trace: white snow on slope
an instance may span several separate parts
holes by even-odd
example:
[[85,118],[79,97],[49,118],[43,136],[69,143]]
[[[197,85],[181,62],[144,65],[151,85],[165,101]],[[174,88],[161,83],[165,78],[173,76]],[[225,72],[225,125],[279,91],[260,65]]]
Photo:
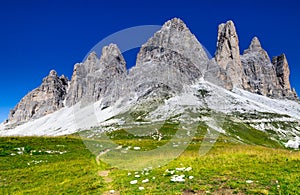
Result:
[[300,147],[300,138],[299,137],[295,137],[295,140],[289,140],[285,145],[286,147],[295,149],[299,149]]
[[0,136],[44,136],[46,135],[51,136],[55,136],[71,134],[76,132],[79,130],[83,130],[98,125],[99,122],[103,122],[116,114],[117,109],[109,108],[101,111],[93,108],[98,106],[100,102],[96,102],[83,108],[79,108],[80,104],[76,104],[75,106],[71,107],[64,108],[58,111],[45,116],[35,120],[32,120],[24,124],[20,125],[13,129],[4,129],[7,127],[3,124],[0,125]]
[[[160,106],[158,109],[150,113],[150,118],[154,120],[162,119],[163,120],[170,116],[172,116],[183,111],[183,106],[185,105],[197,107],[207,107],[210,109],[226,113],[237,111],[242,112],[251,112],[251,111],[276,113],[288,115],[294,118],[295,120],[300,121],[300,104],[296,102],[288,100],[278,100],[272,99],[245,91],[240,89],[234,89],[232,92],[220,87],[202,80],[199,83],[189,88],[182,94],[171,98],[165,101],[165,104]],[[69,108],[64,108],[56,112],[35,120],[33,120],[12,129],[7,129],[9,124],[0,124],[0,136],[13,136],[11,135],[28,136],[36,135],[38,136],[49,135],[53,136],[69,134],[103,124],[108,119],[120,113],[125,111],[135,104],[136,97],[133,101],[124,103],[120,106],[118,103],[114,106],[101,110],[100,108],[101,100],[91,105],[81,108],[79,104]],[[198,89],[209,91],[208,95],[204,98],[198,98],[194,95],[199,93]]]

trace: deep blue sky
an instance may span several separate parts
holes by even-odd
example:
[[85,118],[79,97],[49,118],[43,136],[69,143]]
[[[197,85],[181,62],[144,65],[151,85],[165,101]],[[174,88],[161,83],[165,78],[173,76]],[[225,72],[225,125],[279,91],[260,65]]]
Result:
[[234,21],[239,35],[241,52],[247,48],[253,36],[258,36],[263,46],[268,52],[271,57],[284,52],[287,56],[291,71],[291,83],[300,94],[300,81],[297,77],[300,72],[300,21],[300,5],[295,1],[274,1],[266,2],[261,0],[247,1],[209,1],[190,0],[178,1],[151,0],[145,1],[91,1],[87,0],[83,1],[55,1],[17,1],[11,0],[6,2],[1,1],[0,6],[0,57],[1,61],[0,82],[0,121],[6,118],[10,109],[25,95],[30,91],[40,85],[42,78],[46,76],[52,68],[60,74],[65,74],[70,78],[75,63],[81,61],[89,50],[98,42],[110,34],[126,28],[138,25],[162,25],[165,21],[174,17],[180,17],[212,55],[215,51],[218,24],[230,19]]

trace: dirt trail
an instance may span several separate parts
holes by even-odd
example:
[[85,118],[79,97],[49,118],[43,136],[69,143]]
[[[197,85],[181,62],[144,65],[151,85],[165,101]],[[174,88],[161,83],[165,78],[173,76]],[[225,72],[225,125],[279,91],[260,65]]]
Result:
[[[107,184],[107,188],[109,189],[113,189],[112,188],[111,182],[113,182],[113,179],[109,177],[109,175],[111,171],[112,170],[103,170],[98,172],[98,175],[103,178],[105,183]],[[100,162],[100,158],[99,160],[100,156],[101,156],[105,154],[110,151],[110,149],[106,149],[102,151],[96,156],[96,161],[99,166]],[[107,191],[102,194],[104,195],[108,195],[115,194],[113,195],[118,195],[121,193],[118,191]]]

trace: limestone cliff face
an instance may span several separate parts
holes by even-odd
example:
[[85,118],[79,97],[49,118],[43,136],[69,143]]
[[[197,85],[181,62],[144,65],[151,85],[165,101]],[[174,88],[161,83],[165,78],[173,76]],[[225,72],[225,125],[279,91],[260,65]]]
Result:
[[286,57],[284,54],[272,58],[272,63],[266,51],[262,47],[258,38],[254,37],[251,42],[249,48],[244,51],[242,56],[240,55],[239,42],[237,33],[233,21],[228,21],[225,23],[219,25],[218,30],[217,46],[214,59],[209,65],[212,70],[213,68],[215,77],[222,81],[222,86],[230,90],[233,87],[241,88],[251,92],[266,96],[273,98],[279,98],[298,99],[295,90],[291,88],[289,80],[289,68]]
[[15,124],[38,118],[58,110],[65,106],[69,107],[84,101],[91,103],[101,100],[101,109],[112,105],[119,100],[126,97],[128,102],[132,97],[141,100],[158,99],[162,102],[169,97],[182,93],[187,88],[202,79],[206,80],[230,90],[235,87],[273,98],[279,98],[298,99],[295,90],[291,88],[289,78],[290,72],[288,63],[285,54],[273,57],[272,63],[267,53],[262,47],[257,37],[253,38],[249,47],[241,56],[238,36],[233,22],[229,21],[218,26],[217,46],[214,58],[209,60],[204,48],[187,27],[182,20],[175,18],[166,22],[159,31],[154,34],[141,48],[137,57],[136,65],[127,72],[125,61],[117,45],[113,44],[104,47],[100,59],[95,53],[91,52],[85,61],[74,66],[73,74],[70,83],[64,76],[58,77],[56,71],[51,71],[39,87],[25,96],[10,113],[8,122]]
[[[236,87],[243,87],[244,83],[243,78],[243,68],[241,63],[240,54],[238,35],[237,34],[234,23],[230,20],[225,23],[220,24],[218,28],[217,48],[215,54],[215,60],[218,65],[224,70],[231,81],[231,84]],[[223,75],[222,79],[228,80],[225,75]],[[228,83],[225,85],[230,86]]]
[[294,89],[291,89],[290,80],[289,81],[290,71],[286,56],[285,54],[281,54],[281,55],[273,57],[272,59],[272,63],[274,66],[276,71],[276,75],[278,80],[279,86],[281,88],[282,96],[290,99],[297,99],[297,95]]
[[125,61],[118,47],[114,44],[110,44],[110,45],[103,48],[101,57],[98,59],[95,53],[92,52],[88,57],[85,62],[75,65],[68,93],[66,97],[66,105],[71,106],[77,103],[82,100],[82,98],[90,102],[98,101],[101,97],[106,91],[111,82],[116,79],[120,77],[125,77],[127,73]]
[[22,123],[28,121],[29,119],[33,119],[38,118],[56,111],[64,106],[64,101],[66,94],[68,83],[68,79],[63,75],[59,77],[56,72],[52,70],[47,77],[44,78],[42,84],[37,88],[32,91],[28,94],[16,105],[14,109],[12,109],[9,115],[8,121],[12,123]]
[[247,80],[247,85],[244,85],[243,88],[251,92],[260,94],[265,96],[274,97],[280,97],[280,89],[277,77],[275,68],[271,62],[269,57],[267,53],[261,46],[260,42],[256,36],[252,40],[250,45],[248,49],[246,49],[241,57],[244,70],[244,75],[246,82]]
[[247,81],[247,85],[244,85],[243,88],[251,92],[274,98],[280,98],[297,99],[297,96],[294,90],[291,89],[289,78],[290,73],[288,63],[285,55],[283,53],[282,55],[273,57],[272,63],[267,53],[261,46],[260,42],[257,37],[254,37],[251,42],[249,48],[245,50],[242,56],[241,56],[245,79]]
[[137,61],[136,65],[138,66],[144,64],[148,61],[154,62],[161,54],[172,53],[176,53],[180,54],[183,58],[187,58],[200,69],[204,70],[206,67],[208,59],[207,55],[204,49],[200,43],[187,27],[185,23],[181,19],[175,18],[166,22],[159,31],[155,33],[153,37],[152,37],[142,46],[140,51],[137,57]]
[[175,18],[166,22],[159,31],[154,34],[145,44],[143,44],[137,56],[136,66],[131,68],[126,78],[122,80],[118,79],[106,94],[106,98],[102,103],[102,109],[116,102],[119,97],[131,99],[129,97],[138,97],[139,101],[149,101],[154,98],[159,99],[167,98],[175,95],[183,91],[185,86],[194,83],[201,77],[202,77],[207,67],[209,60],[204,49],[197,39],[180,19]]

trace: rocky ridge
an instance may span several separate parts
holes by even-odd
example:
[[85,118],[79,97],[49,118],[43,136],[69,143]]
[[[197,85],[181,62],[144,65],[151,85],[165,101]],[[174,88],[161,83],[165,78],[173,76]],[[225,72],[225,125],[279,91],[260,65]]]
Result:
[[219,70],[216,75],[224,83],[224,87],[230,90],[234,87],[240,88],[251,92],[273,98],[277,98],[298,99],[295,90],[291,88],[289,80],[290,71],[285,54],[273,57],[272,62],[266,51],[262,47],[258,38],[254,37],[251,42],[248,49],[245,50],[242,56],[240,53],[238,36],[233,21],[229,21],[224,24],[220,24],[218,28],[218,33],[217,46],[214,60],[219,68]]
[[210,60],[202,46],[181,19],[175,18],[166,22],[161,29],[142,46],[138,54],[136,65],[127,72],[126,63],[118,47],[114,44],[104,47],[100,59],[95,53],[91,53],[85,61],[74,66],[73,74],[70,83],[64,76],[58,77],[55,71],[51,71],[48,77],[44,79],[42,85],[25,96],[11,112],[8,120],[9,124],[23,123],[31,119],[35,119],[56,111],[64,107],[70,107],[82,101],[95,102],[101,99],[101,110],[113,105],[119,98],[130,98],[134,97],[138,100],[147,100],[158,97],[166,99],[181,93],[189,86],[201,79],[212,80],[229,90],[239,88],[268,97],[277,98],[298,99],[295,91],[291,89],[289,78],[289,68],[285,54],[275,57],[271,61],[266,51],[262,47],[257,37],[253,38],[249,47],[241,56],[238,37],[233,21],[219,25],[216,53],[214,58]]
[[31,119],[36,119],[43,116],[54,112],[60,109],[65,106],[64,102],[67,92],[68,83],[68,79],[63,75],[59,77],[55,71],[51,70],[48,76],[44,78],[42,84],[37,88],[32,91],[25,96],[10,112],[8,120],[11,123],[19,124],[27,121]]
[[243,68],[240,57],[240,53],[238,36],[233,22],[232,21],[228,21],[228,22],[219,25],[218,30],[217,46],[214,59],[221,69],[225,70],[226,74],[226,76],[231,78],[231,83],[234,87],[238,87],[241,88],[245,85],[244,82],[244,77],[240,76],[243,74]]
[[83,99],[94,102],[98,101],[102,95],[106,93],[106,91],[111,83],[118,78],[125,77],[127,73],[126,67],[126,63],[118,47],[114,44],[110,44],[102,49],[102,54],[99,60],[96,53],[92,52],[87,58],[85,62],[75,65],[74,68],[69,90],[66,99],[66,105],[70,106],[74,105]]

